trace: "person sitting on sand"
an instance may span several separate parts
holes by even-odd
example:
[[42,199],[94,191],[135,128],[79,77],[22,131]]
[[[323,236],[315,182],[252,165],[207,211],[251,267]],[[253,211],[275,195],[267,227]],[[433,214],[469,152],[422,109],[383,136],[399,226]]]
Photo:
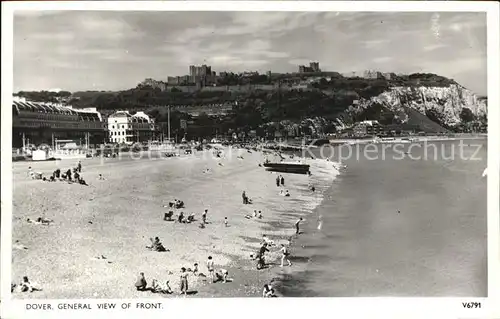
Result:
[[72,180],[72,174],[71,169],[68,169],[66,172],[66,177],[70,183]]
[[99,174],[99,180],[104,180],[104,178],[102,174]]
[[169,280],[165,281],[163,285],[158,281],[155,279],[153,279],[152,282],[151,291],[154,293],[168,294],[172,294],[173,292],[169,284]]
[[260,211],[259,209],[257,216],[258,219],[262,219],[263,216],[262,215],[261,209]]
[[180,212],[178,216],[178,221],[179,223],[183,223],[185,222],[184,217],[184,216],[183,212]]
[[174,220],[172,219],[174,212],[172,211],[167,212],[169,213],[164,213],[164,219],[162,220],[166,221],[170,221]]
[[79,182],[80,180],[80,175],[77,170],[75,170],[73,175],[75,180],[75,181]]
[[27,276],[23,276],[23,281],[19,284],[19,288],[21,292],[26,292],[41,291],[41,289],[37,287],[36,288],[36,284],[30,282]]
[[223,283],[227,283],[228,279],[228,270],[220,268],[215,274],[217,278],[216,281],[222,281]]
[[180,200],[176,200],[176,206],[175,204],[176,209],[184,208],[184,202]]
[[135,284],[136,289],[139,291],[145,291],[147,286],[147,282],[146,280],[143,272],[141,272],[140,275]]
[[84,179],[80,176],[78,180],[78,183],[81,185],[88,186],[88,185]]
[[30,223],[41,225],[48,225],[52,222],[53,222],[52,220],[43,218],[41,217],[39,217],[34,221],[29,218],[27,218],[27,222]]
[[190,223],[195,221],[195,215],[196,214],[192,213],[187,217],[187,223]]
[[155,237],[155,239],[150,238],[150,240],[152,244],[151,246],[147,246],[145,247],[151,250],[159,252],[163,252],[167,251],[160,241],[158,237]]
[[272,297],[276,297],[274,289],[271,283],[267,284],[265,284],[263,288],[263,297],[266,298]]
[[244,216],[246,219],[252,219],[252,216],[247,214]]
[[290,197],[290,194],[288,190],[287,189],[284,196],[286,197]]

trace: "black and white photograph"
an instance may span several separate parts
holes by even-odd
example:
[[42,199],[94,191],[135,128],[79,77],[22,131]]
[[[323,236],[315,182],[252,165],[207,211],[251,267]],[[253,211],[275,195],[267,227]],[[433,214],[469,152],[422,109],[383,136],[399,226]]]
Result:
[[[368,11],[321,9],[298,10],[283,2],[283,10],[220,9],[214,4],[208,10],[186,5],[183,10],[122,7],[108,3],[104,11],[97,4],[72,10],[67,6],[31,9],[28,5],[12,11],[12,83],[2,95],[2,174],[9,169],[9,197],[2,191],[2,227],[9,229],[7,242],[2,234],[2,262],[10,263],[8,274],[2,267],[2,285],[10,284],[10,300],[37,302],[22,307],[35,317],[40,309],[78,311],[97,309],[90,300],[145,300],[131,305],[135,310],[166,309],[169,298],[413,297],[457,297],[456,308],[482,308],[477,299],[493,297],[491,265],[498,265],[499,254],[489,255],[489,248],[498,247],[498,211],[492,220],[487,208],[498,208],[498,164],[487,161],[498,157],[498,136],[491,137],[492,114],[498,115],[498,83],[490,83],[492,71],[498,80],[498,55],[491,65],[488,44],[490,28],[487,10]],[[495,185],[494,198],[489,199],[488,186]],[[43,300],[62,300],[46,305]],[[488,182],[493,173],[497,182]]]

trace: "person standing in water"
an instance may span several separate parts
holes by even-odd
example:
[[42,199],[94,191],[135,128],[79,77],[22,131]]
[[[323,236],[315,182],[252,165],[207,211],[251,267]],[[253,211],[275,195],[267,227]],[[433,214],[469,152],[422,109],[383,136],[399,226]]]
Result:
[[296,232],[296,234],[299,234],[300,232],[300,226],[299,226],[301,222],[303,219],[302,217],[298,219],[295,224]]

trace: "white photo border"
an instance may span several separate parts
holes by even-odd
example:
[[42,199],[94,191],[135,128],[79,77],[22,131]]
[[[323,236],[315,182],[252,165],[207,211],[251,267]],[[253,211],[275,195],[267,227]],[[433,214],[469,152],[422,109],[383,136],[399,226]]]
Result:
[[[471,1],[360,1],[356,2],[338,1],[186,1],[175,2],[151,1],[105,1],[55,2],[38,1],[34,2],[2,2],[2,50],[1,167],[1,275],[1,318],[42,318],[65,317],[78,318],[120,316],[134,318],[138,316],[173,316],[206,318],[265,316],[277,318],[282,316],[303,317],[311,316],[313,312],[321,312],[329,316],[353,317],[408,318],[435,317],[439,318],[476,317],[489,318],[500,317],[500,300],[499,199],[500,195],[499,180],[500,147],[499,64],[499,4],[495,2]],[[488,298],[298,298],[279,298],[262,300],[258,298],[234,298],[229,301],[221,298],[207,299],[167,299],[140,301],[145,302],[162,302],[165,309],[142,311],[132,309],[111,311],[27,311],[25,305],[29,303],[50,303],[55,305],[62,300],[12,300],[10,291],[11,263],[12,179],[11,141],[12,137],[12,116],[11,112],[13,81],[13,14],[15,10],[98,10],[121,11],[330,11],[361,11],[384,12],[388,11],[455,12],[487,12],[488,120],[488,273]],[[95,304],[99,302],[114,302],[118,305],[130,303],[134,305],[139,300],[63,300],[69,303],[78,302]],[[464,309],[462,302],[481,302],[482,309]]]

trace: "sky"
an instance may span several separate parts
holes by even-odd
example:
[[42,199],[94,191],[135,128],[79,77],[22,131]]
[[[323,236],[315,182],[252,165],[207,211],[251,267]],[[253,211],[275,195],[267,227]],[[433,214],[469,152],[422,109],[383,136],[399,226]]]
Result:
[[321,70],[343,72],[370,70],[400,73],[428,72],[446,76],[481,95],[487,95],[486,74],[486,13],[449,12],[220,12],[88,11],[16,11],[14,18],[14,91],[63,89],[73,92],[83,90],[119,90],[132,88],[146,78],[166,80],[168,76],[189,74],[189,65],[211,64],[213,71],[298,72],[298,64],[307,64],[311,61],[319,61]]

